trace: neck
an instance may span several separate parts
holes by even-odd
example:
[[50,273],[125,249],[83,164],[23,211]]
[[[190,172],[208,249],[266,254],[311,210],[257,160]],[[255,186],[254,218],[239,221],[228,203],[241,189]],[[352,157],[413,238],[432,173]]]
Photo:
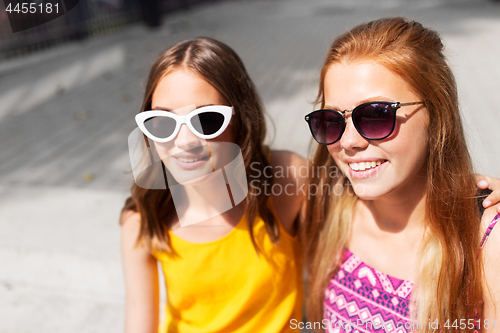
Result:
[[224,207],[231,203],[228,196],[227,184],[223,183],[221,184],[212,180],[208,180],[197,184],[183,186],[187,208],[194,210],[199,210],[204,211],[212,207]]
[[221,220],[221,216],[223,221],[228,216],[237,215],[241,209],[241,205],[234,207],[229,194],[228,187],[226,184],[221,169],[207,176],[203,180],[187,185],[176,185],[170,187],[175,206],[181,226],[197,223],[198,224],[212,224],[216,220]]

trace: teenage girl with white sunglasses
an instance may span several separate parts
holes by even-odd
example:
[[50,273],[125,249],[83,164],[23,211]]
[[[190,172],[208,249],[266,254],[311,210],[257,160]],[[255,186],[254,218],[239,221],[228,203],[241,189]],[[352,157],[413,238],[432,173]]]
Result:
[[[265,121],[262,106],[254,86],[237,54],[225,44],[209,38],[198,38],[178,43],[162,54],[151,68],[141,113],[136,116],[136,121],[150,147],[163,160],[152,165],[133,186],[122,213],[122,253],[126,287],[126,332],[290,332],[290,320],[301,321],[302,303],[300,248],[295,223],[302,201],[301,192],[294,190],[306,180],[292,177],[273,178],[268,167],[305,166],[305,160],[289,152],[269,152],[263,144],[266,133]],[[228,185],[206,187],[200,179],[212,181],[222,168],[227,169],[227,145],[235,145],[240,148],[248,185],[246,199],[235,201],[235,188]],[[163,322],[158,323],[158,309],[159,303],[157,261],[161,262],[166,283],[167,299]],[[234,208],[214,214],[213,207],[219,205],[230,191]],[[271,182],[287,189],[292,195],[269,197]],[[182,194],[189,197],[184,211],[175,201],[179,184],[184,185]],[[170,180],[163,188],[147,177],[154,177],[154,169]],[[223,177],[232,177],[226,172]]]

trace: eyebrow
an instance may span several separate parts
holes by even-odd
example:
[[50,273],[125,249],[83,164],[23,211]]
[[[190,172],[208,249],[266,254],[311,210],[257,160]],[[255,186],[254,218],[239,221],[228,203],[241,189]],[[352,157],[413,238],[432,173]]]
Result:
[[[160,110],[169,112],[173,112],[173,110],[172,109],[160,106],[155,106],[157,107],[152,108],[152,110]],[[211,106],[216,104],[203,104],[205,105],[196,106],[196,109],[207,106]]]
[[[358,102],[355,107],[368,102],[381,101],[396,102],[392,99],[387,97],[381,96],[373,96],[375,97],[370,97],[362,100]],[[325,104],[324,108],[326,108],[336,110],[344,111],[345,110],[340,110],[340,108],[334,106],[328,105]]]
[[155,106],[157,107],[152,108],[152,110],[159,110],[168,111],[172,111],[171,109],[159,106]]

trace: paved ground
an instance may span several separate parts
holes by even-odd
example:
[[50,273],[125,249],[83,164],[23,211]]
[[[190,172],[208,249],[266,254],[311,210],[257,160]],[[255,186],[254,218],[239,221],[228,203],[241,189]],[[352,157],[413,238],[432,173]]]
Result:
[[333,37],[358,23],[382,16],[403,15],[417,19],[441,32],[448,48],[447,53],[458,80],[466,128],[473,157],[479,171],[500,177],[499,115],[500,67],[497,63],[500,52],[500,3],[483,0],[457,1],[433,1],[385,0],[374,3],[367,1],[317,1],[307,0],[269,1],[242,0],[215,3],[165,17],[162,29],[152,32],[138,25],[80,43],[67,45],[37,55],[0,64],[0,332],[123,332],[124,289],[120,263],[118,214],[132,180],[127,153],[127,136],[134,127],[133,116],[138,110],[148,69],[159,52],[180,39],[203,35],[217,38],[229,44],[241,55],[262,96],[275,129],[269,140],[273,147],[290,149],[306,156],[310,138],[303,115],[312,110],[316,83],[327,46]]

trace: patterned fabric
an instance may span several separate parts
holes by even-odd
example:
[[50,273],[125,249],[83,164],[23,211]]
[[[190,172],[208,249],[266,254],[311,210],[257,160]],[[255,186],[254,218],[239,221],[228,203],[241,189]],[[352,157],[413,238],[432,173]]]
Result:
[[[410,298],[413,287],[413,282],[392,277],[367,265],[359,258],[347,249],[345,249],[343,262],[335,276],[331,279],[328,287],[325,292],[324,305],[324,319],[323,324],[327,327],[326,331],[330,333],[341,333],[346,332],[407,333],[412,331],[409,310]],[[480,249],[482,249],[493,228],[500,218],[500,213],[490,223],[480,244]],[[481,331],[477,329],[473,332]]]
[[404,329],[405,322],[410,328],[409,309],[410,295],[413,288],[413,282],[392,277],[369,266],[363,262],[353,253],[346,249],[344,255],[344,260],[337,273],[331,281],[325,293],[324,306],[324,316],[326,320],[327,332],[349,332],[357,330],[361,332],[388,332],[407,333],[411,329]]
[[490,224],[489,225],[484,235],[480,244],[480,250],[483,248],[485,243],[491,232],[493,228],[496,224],[500,218],[500,214],[497,214]]

